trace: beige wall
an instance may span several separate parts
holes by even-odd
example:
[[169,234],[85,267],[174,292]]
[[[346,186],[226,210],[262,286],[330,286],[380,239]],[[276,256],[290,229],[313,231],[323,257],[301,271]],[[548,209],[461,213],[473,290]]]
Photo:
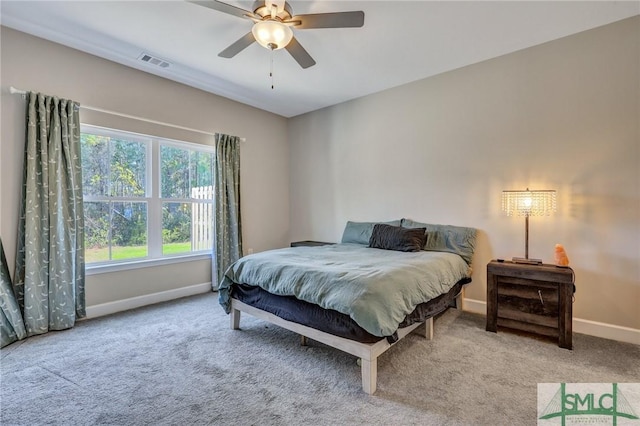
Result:
[[[282,117],[56,44],[3,27],[1,31],[1,129],[0,156],[2,163],[0,171],[0,232],[12,274],[14,265],[20,183],[22,170],[24,139],[24,101],[20,96],[10,95],[7,90],[12,86],[76,100],[82,104],[211,132],[222,132],[247,138],[241,147],[243,232],[245,247],[258,251],[289,245],[289,168],[287,134],[287,120]],[[87,278],[87,302],[89,306],[212,281],[210,260],[205,260],[108,274],[92,275]],[[212,144],[212,137],[99,113],[81,110],[81,122],[199,143]]]
[[504,189],[557,189],[559,206],[557,215],[530,219],[530,255],[552,263],[554,244],[564,243],[576,274],[575,318],[640,329],[640,82],[640,21],[637,17],[301,116],[289,120],[291,183],[291,239],[339,240],[346,220],[376,221],[407,217],[426,222],[471,226],[480,229],[472,282],[465,297],[486,301],[486,263],[494,257],[524,256],[524,218],[507,218],[500,212],[500,192]]

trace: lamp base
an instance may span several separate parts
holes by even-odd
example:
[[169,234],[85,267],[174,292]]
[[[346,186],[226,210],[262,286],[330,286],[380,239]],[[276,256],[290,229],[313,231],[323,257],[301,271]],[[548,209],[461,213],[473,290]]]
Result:
[[539,259],[535,259],[516,257],[512,257],[512,262],[517,263],[526,264],[537,265],[541,265],[543,260]]

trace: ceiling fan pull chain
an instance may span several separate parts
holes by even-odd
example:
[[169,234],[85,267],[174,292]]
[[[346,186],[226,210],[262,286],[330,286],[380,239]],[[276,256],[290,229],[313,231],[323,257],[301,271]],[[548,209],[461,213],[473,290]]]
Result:
[[271,87],[272,91],[274,89],[273,68],[273,50],[271,50],[270,55],[270,73],[269,73],[271,81]]

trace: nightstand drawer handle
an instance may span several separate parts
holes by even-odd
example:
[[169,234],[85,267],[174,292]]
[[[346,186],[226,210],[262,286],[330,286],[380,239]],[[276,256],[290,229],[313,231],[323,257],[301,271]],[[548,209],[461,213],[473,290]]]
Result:
[[544,305],[544,302],[541,294],[541,290],[539,288],[538,292],[540,300],[542,305]]

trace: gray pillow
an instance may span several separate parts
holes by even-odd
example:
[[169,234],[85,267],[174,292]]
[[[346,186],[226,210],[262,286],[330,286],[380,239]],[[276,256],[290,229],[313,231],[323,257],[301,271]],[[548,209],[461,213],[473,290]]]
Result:
[[375,224],[369,243],[369,247],[390,250],[406,252],[416,252],[421,251],[425,244],[426,238],[425,228],[405,228],[383,224]]
[[379,223],[383,223],[388,225],[399,226],[401,225],[401,219],[388,222],[356,222],[348,221],[345,227],[342,238],[341,243],[353,243],[357,244],[368,245],[375,224]]
[[427,241],[423,250],[430,251],[439,251],[455,253],[461,256],[470,267],[472,263],[472,257],[474,252],[477,232],[475,228],[446,225],[429,224],[418,222],[406,218],[402,220],[402,227],[407,228],[426,228]]

